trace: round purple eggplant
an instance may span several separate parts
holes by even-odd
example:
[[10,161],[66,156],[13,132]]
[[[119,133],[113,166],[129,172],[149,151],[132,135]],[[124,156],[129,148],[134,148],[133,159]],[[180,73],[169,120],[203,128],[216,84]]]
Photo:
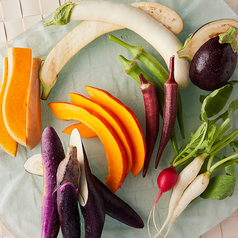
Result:
[[237,64],[237,53],[234,53],[230,44],[228,43],[219,43],[219,37],[214,37],[202,45],[196,53],[193,58],[191,62],[189,75],[192,82],[198,87],[204,90],[211,91],[221,87],[221,86],[225,85],[230,78],[233,74]]

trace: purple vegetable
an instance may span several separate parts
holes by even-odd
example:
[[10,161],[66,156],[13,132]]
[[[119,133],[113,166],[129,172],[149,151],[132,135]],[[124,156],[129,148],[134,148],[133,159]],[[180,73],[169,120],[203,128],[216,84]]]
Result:
[[159,104],[154,85],[150,82],[144,78],[144,77],[141,73],[139,76],[141,82],[140,87],[141,90],[143,95],[145,110],[146,126],[146,153],[143,171],[143,177],[145,177],[148,170],[149,165],[154,148],[158,134],[159,130]]
[[58,234],[60,225],[57,210],[57,204],[56,200],[57,198],[56,193],[52,194],[56,185],[56,176],[57,170],[59,163],[63,160],[65,156],[63,148],[61,141],[53,127],[46,127],[42,134],[41,145],[41,149],[43,169],[43,175],[44,183],[42,203],[41,220],[41,238],[56,238]]
[[201,46],[194,56],[191,62],[189,74],[191,81],[198,87],[204,90],[212,91],[226,84],[227,82],[233,74],[237,64],[237,53],[233,51],[231,45],[228,43],[222,43],[224,44],[219,43],[219,36],[216,37],[209,40]]
[[143,228],[144,224],[141,218],[130,206],[117,196],[111,192],[109,188],[104,184],[95,176],[94,175],[94,179],[100,192],[103,199],[103,201],[105,209],[105,213],[115,219],[129,226],[136,228]]
[[85,222],[85,237],[88,238],[100,238],[103,230],[105,219],[105,211],[103,201],[99,190],[96,184],[90,169],[85,151],[86,150],[83,150],[84,154],[84,164],[86,181],[87,185],[87,189],[88,193],[87,197],[83,197],[85,204],[80,204],[81,209]]
[[80,238],[81,234],[81,228],[79,212],[78,205],[78,198],[76,190],[74,186],[70,183],[66,183],[64,184],[58,188],[57,193],[57,205],[59,217],[62,233],[64,238]]
[[174,57],[173,55],[170,59],[170,63],[169,76],[167,81],[164,85],[165,91],[165,99],[164,108],[163,121],[161,135],[159,148],[158,153],[156,159],[155,168],[157,168],[159,162],[165,147],[170,139],[172,135],[174,128],[176,118],[177,110],[177,101],[178,85],[175,80],[174,77]]
[[77,159],[77,147],[75,146],[68,146],[66,156],[60,163],[57,170],[57,182],[56,186],[55,191],[62,185],[69,182],[77,189],[79,188],[79,183],[81,171],[80,170],[80,165]]

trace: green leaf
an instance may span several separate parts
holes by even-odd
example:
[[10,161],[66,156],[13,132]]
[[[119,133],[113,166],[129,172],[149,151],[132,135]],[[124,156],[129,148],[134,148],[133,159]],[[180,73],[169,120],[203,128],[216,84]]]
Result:
[[224,175],[219,175],[212,178],[207,188],[201,195],[202,198],[207,199],[214,198],[220,200],[224,199],[227,197],[232,196],[233,193],[235,188],[236,182],[236,176],[237,178],[236,171],[236,164],[231,164],[225,168],[226,172],[226,174]]
[[238,140],[234,140],[236,141],[232,141],[230,144],[230,145],[234,152],[236,152],[238,149]]
[[231,114],[235,112],[238,108],[238,98],[233,100],[229,103],[228,108],[227,112],[226,110],[222,115],[221,114],[219,118],[223,118],[221,119],[226,120],[229,116],[230,118]]
[[215,90],[204,98],[204,96],[201,96],[200,99],[202,102],[201,114],[200,116],[202,120],[207,121],[208,119],[209,118],[214,116],[218,114],[225,106],[228,100],[229,99],[233,89],[233,84],[231,83],[227,83],[227,84],[220,88]]

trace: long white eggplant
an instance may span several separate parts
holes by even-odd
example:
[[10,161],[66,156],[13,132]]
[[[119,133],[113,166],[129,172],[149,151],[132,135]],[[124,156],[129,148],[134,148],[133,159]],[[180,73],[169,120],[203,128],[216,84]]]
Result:
[[67,24],[67,21],[62,23],[62,18],[59,20],[59,15],[63,12],[67,12],[63,18],[70,20],[91,20],[85,21],[80,24],[64,37],[53,49],[47,57],[40,71],[40,78],[43,88],[42,99],[46,99],[57,80],[58,73],[69,60],[73,56],[81,49],[99,36],[109,32],[125,28],[130,29],[142,36],[146,40],[161,54],[167,64],[169,63],[169,59],[172,55],[176,55],[175,76],[180,88],[185,88],[189,83],[188,71],[189,65],[186,59],[179,59],[176,52],[183,46],[175,35],[180,33],[183,28],[183,23],[178,14],[171,9],[160,4],[152,2],[140,2],[129,5],[114,2],[94,1],[84,1],[76,3],[68,3],[57,10],[51,22],[45,25],[58,24]]

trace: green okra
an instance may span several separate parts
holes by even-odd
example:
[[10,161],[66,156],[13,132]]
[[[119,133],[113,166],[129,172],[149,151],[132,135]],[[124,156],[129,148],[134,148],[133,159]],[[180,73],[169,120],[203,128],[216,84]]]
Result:
[[[160,109],[160,113],[163,118],[164,104],[164,92],[159,83],[154,80],[153,78],[140,68],[137,62],[128,60],[124,57],[121,55],[120,54],[119,58],[123,65],[125,73],[130,76],[139,84],[140,84],[139,74],[143,74],[143,75],[146,79],[154,84],[155,88],[159,103]],[[175,130],[174,130],[172,135],[171,138],[171,142],[173,147],[176,154],[177,156],[179,153],[176,137]]]
[[[143,63],[147,68],[158,80],[162,85],[164,85],[168,78],[169,73],[167,71],[152,55],[145,51],[143,47],[141,46],[133,46],[126,43],[116,37],[112,35],[109,35],[109,39],[119,44],[127,49],[131,54],[134,60],[137,59]],[[182,102],[180,94],[178,90],[178,98],[177,113],[177,117],[182,138],[185,138],[184,127],[183,117],[182,106]],[[157,82],[155,80],[151,83]]]

